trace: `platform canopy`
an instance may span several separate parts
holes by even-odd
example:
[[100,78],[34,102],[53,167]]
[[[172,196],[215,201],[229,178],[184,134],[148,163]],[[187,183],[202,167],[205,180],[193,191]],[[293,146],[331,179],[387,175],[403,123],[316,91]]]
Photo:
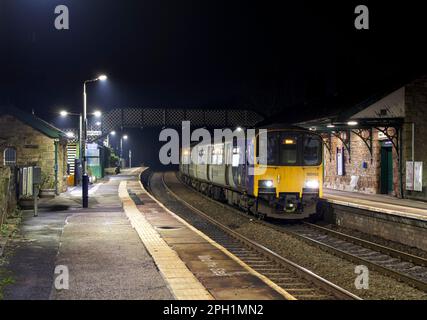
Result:
[[405,116],[405,87],[401,87],[388,93],[372,97],[358,104],[344,109],[344,111],[332,113],[328,116],[306,121],[295,123],[296,125],[318,133],[323,137],[325,147],[331,152],[331,138],[335,137],[341,141],[350,155],[351,142],[350,139],[352,133],[361,138],[370,152],[372,158],[373,146],[373,130],[375,129],[382,133],[392,144],[399,158],[401,152],[400,148],[401,144],[400,138]]

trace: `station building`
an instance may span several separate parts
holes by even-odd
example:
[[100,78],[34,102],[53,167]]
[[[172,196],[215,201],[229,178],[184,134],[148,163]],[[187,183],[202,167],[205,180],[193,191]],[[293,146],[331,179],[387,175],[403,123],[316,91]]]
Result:
[[57,194],[66,191],[67,165],[67,154],[66,150],[67,142],[67,138],[64,132],[32,114],[30,114],[16,108],[7,106],[1,106],[0,111],[0,167],[8,167],[15,168],[35,166],[41,167],[42,175],[42,180],[41,191],[46,194],[50,193]]
[[423,167],[427,160],[427,77],[423,77],[408,83],[394,87],[381,94],[355,105],[340,107],[346,112],[337,112],[324,117],[298,123],[298,125],[316,132],[322,135],[324,143],[324,189],[356,192],[367,194],[383,194],[401,198],[427,201],[427,177],[423,172]]

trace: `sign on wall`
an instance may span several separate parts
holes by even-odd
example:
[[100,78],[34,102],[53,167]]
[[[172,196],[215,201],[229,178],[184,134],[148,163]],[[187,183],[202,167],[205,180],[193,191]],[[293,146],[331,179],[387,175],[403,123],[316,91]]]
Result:
[[339,176],[343,176],[345,175],[344,158],[344,148],[337,148],[337,175]]
[[414,162],[414,191],[422,192],[423,190],[423,162]]
[[407,161],[406,164],[406,190],[411,191],[423,192],[423,162],[419,162]]

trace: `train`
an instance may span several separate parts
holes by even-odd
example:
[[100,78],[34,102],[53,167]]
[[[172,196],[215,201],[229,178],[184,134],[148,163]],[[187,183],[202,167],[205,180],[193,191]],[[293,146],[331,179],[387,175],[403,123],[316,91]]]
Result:
[[[283,127],[281,128],[265,128],[264,134],[266,138],[266,154],[261,164],[253,159],[260,159],[260,130],[250,139],[245,138],[244,144],[234,139],[227,142],[192,145],[186,148],[181,148],[180,156],[179,175],[181,180],[198,191],[214,199],[236,207],[261,219],[270,218],[288,220],[301,220],[315,216],[319,210],[319,200],[323,194],[323,141],[321,136],[312,131],[297,127]],[[195,155],[204,156],[204,160],[191,161],[191,155],[194,151]]]

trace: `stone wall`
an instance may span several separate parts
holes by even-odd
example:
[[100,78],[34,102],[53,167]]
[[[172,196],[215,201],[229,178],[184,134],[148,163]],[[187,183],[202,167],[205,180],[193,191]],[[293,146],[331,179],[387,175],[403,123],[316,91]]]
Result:
[[[324,186],[327,188],[346,191],[355,191],[370,194],[376,194],[380,192],[381,160],[381,143],[378,138],[378,130],[373,129],[373,147],[372,158],[368,148],[363,141],[358,135],[351,133],[350,140],[350,154],[345,148],[345,175],[340,177],[337,173],[337,148],[340,149],[344,147],[343,143],[336,137],[332,137],[331,144],[331,153],[324,147],[325,171]],[[396,151],[393,152],[394,164],[393,163],[394,171],[395,188],[394,193],[398,195],[399,189],[399,176],[397,156]],[[354,186],[351,185],[352,176],[358,177],[358,183]],[[367,169],[362,166],[365,161],[367,165]]]
[[360,231],[364,233],[374,235],[386,239],[424,250],[427,250],[427,220],[409,218],[402,216],[370,211],[324,202],[322,202],[325,221],[347,228]]
[[4,152],[5,148],[10,147],[15,148],[17,155],[17,166],[40,166],[45,182],[41,189],[53,189],[55,185],[55,143],[58,143],[58,191],[62,192],[66,190],[66,185],[64,177],[66,177],[66,146],[64,142],[57,142],[53,139],[25,124],[12,116],[5,115],[0,117],[0,137],[2,142],[0,146],[0,164],[4,165]]
[[[405,97],[406,116],[402,139],[403,141],[403,168],[405,168],[406,161],[412,161],[412,122],[415,126],[415,146],[414,150],[415,156],[415,161],[422,161],[424,169],[423,178],[423,191],[421,192],[405,191],[405,196],[408,198],[427,201],[427,144],[426,140],[427,134],[427,77],[424,77],[406,86]],[[405,170],[403,170],[404,176],[405,174]]]
[[9,167],[4,167],[0,166],[0,226],[5,220],[7,214],[13,211],[16,207],[17,201],[16,203],[15,191],[14,184],[15,186],[14,176]]

